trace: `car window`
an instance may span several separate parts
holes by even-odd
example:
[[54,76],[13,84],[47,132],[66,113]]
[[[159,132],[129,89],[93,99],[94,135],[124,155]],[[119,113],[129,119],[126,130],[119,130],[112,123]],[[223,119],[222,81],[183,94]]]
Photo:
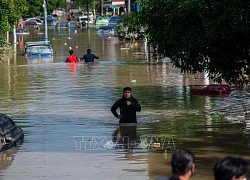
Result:
[[118,23],[116,22],[121,19],[120,18],[119,16],[113,16],[115,17],[111,17],[109,22],[112,23]]
[[44,46],[30,46],[26,47],[25,51],[28,53],[34,54],[37,53],[51,53],[52,51],[51,47],[48,45]]

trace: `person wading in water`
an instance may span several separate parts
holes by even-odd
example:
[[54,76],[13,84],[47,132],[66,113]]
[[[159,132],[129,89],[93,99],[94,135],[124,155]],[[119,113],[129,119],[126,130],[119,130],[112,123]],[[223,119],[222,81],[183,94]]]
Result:
[[80,61],[78,57],[79,56],[74,55],[74,51],[72,50],[69,51],[70,57],[69,55],[65,61],[67,63],[76,63]]
[[83,58],[85,62],[94,62],[94,59],[99,59],[99,57],[94,54],[91,53],[91,49],[87,49],[87,54],[83,55],[84,56],[80,59],[82,60]]
[[[113,105],[111,108],[111,111],[116,118],[119,119],[119,123],[137,123],[137,121],[136,112],[140,112],[141,111],[141,107],[137,100],[132,96],[132,91],[130,87],[125,87],[123,90],[123,94],[122,98],[117,100]],[[120,113],[118,115],[117,111],[118,107],[120,109]]]

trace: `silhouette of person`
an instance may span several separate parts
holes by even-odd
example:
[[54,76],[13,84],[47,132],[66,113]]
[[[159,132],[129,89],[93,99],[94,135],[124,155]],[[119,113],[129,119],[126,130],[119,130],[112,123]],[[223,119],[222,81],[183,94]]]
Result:
[[216,163],[214,167],[214,172],[215,180],[246,180],[246,174],[248,170],[248,162],[245,160],[241,158],[231,156],[227,156]]

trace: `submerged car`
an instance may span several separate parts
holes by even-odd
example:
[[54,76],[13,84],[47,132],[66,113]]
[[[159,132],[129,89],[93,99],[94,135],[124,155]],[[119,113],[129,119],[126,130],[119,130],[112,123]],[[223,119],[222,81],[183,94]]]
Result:
[[116,28],[118,22],[121,18],[121,16],[112,16],[109,20],[109,21],[108,25],[110,26],[114,26],[112,27]]
[[109,19],[111,18],[104,16],[98,16],[96,19],[96,23],[95,21],[96,25],[97,26],[105,26],[109,24]]
[[229,85],[213,84],[211,84],[205,87],[201,86],[192,86],[191,89],[191,93],[194,94],[212,95],[227,95],[231,92],[230,87]]
[[83,11],[82,16],[87,17],[89,16],[91,19],[94,19],[94,13],[92,12],[84,12]]
[[61,21],[63,22],[59,22],[57,26],[57,28],[80,28],[81,26],[82,25],[78,25],[76,21],[69,21],[71,22]]
[[[57,18],[56,18],[52,16],[47,16],[47,26],[53,27],[57,26],[58,22]],[[45,19],[44,18],[40,18],[43,20],[43,23],[40,25],[45,26]]]
[[38,26],[42,24],[43,22],[41,19],[37,18],[29,18],[24,21],[24,25],[27,26],[31,25],[34,26]]
[[88,18],[84,16],[81,16],[77,18],[77,23],[78,25],[82,25],[83,28],[87,23],[92,24],[93,22],[93,21],[90,17],[88,20]]
[[112,26],[99,26],[101,27],[97,28],[96,32],[100,34],[107,34],[114,35],[115,33],[115,28]]
[[6,115],[1,113],[0,114],[0,136],[1,140],[0,147],[0,151],[4,151],[17,146],[23,143],[24,137],[24,133],[22,129],[16,125],[12,119]]
[[49,41],[38,41],[36,42],[27,42],[25,48],[24,53],[27,59],[34,58],[48,58],[53,57],[53,50],[51,45]]
[[122,18],[119,16],[112,16],[109,20],[109,21],[108,25],[104,26],[102,26],[98,27],[96,31],[97,31],[97,33],[101,34],[105,34],[116,35],[117,22]]
[[53,56],[51,57],[32,57],[25,59],[27,60],[27,64],[40,64],[49,63],[53,63]]
[[28,29],[24,28],[19,28],[17,29],[16,30],[16,34],[25,35],[30,33]]

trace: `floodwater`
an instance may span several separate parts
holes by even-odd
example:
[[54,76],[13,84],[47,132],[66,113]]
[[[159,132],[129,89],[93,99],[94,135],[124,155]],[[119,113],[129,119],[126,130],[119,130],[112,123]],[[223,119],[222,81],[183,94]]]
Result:
[[[28,61],[21,55],[25,42],[38,40],[44,35],[33,32],[29,35],[17,37],[17,52],[5,57],[1,63],[0,70],[0,96],[1,100],[0,112],[8,115],[24,130],[25,136],[24,143],[18,148],[0,154],[0,179],[17,179],[21,180],[34,179],[110,179],[114,180],[141,179],[154,179],[160,175],[169,175],[171,171],[170,163],[172,151],[176,148],[187,148],[193,151],[197,159],[196,172],[192,179],[196,180],[200,179],[209,180],[213,179],[212,168],[216,161],[227,155],[239,156],[250,160],[250,114],[249,102],[250,92],[249,88],[241,89],[232,86],[232,92],[227,96],[207,96],[191,95],[190,90],[190,85],[202,85],[208,83],[203,74],[195,75],[180,74],[180,70],[173,68],[171,63],[167,60],[153,60],[149,62],[145,59],[143,42],[125,42],[108,35],[103,36],[97,35],[94,29],[87,30],[49,29],[49,37],[55,52],[53,62]],[[122,94],[122,89],[126,86],[132,86],[133,94],[138,100],[142,107],[142,111],[138,113],[138,126],[118,126],[118,120],[113,117],[110,111],[110,107]],[[79,63],[75,64],[65,64],[64,61],[68,55],[69,46],[73,49],[77,55],[82,56],[88,47],[101,58],[92,64]]]

